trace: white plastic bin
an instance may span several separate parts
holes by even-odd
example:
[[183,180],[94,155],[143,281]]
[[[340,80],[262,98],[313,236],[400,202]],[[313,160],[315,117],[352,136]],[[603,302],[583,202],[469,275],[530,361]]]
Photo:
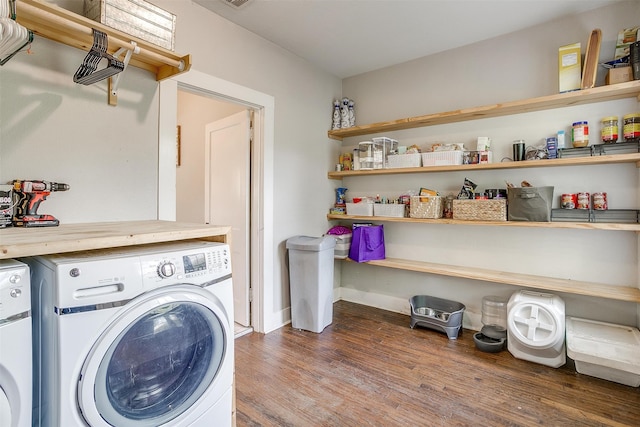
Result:
[[303,236],[295,236],[287,240],[286,247],[289,252],[289,271],[292,327],[319,333],[332,322],[333,304],[334,251],[336,244],[336,239],[332,236],[317,237]]
[[572,317],[566,317],[566,326],[567,355],[575,361],[576,372],[634,387],[640,387],[640,331],[634,327],[620,325]]

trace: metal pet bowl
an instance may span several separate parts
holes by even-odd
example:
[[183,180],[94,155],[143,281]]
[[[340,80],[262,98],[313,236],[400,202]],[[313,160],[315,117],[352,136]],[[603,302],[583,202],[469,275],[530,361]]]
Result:
[[410,298],[411,312],[411,320],[410,327],[413,328],[417,325],[441,331],[447,334],[449,339],[456,339],[461,328],[463,315],[465,307],[462,303],[424,295],[417,295]]

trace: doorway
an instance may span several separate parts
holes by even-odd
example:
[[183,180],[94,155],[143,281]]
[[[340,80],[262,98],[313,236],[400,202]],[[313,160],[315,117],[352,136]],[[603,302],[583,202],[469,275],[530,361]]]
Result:
[[[253,111],[241,105],[180,89],[178,93],[178,124],[180,131],[179,159],[176,169],[176,221],[226,225],[231,226],[231,256],[233,267],[234,319],[238,326],[251,327],[250,312],[251,281],[250,268],[250,213],[251,171],[250,167],[251,149],[251,118]],[[247,330],[238,328],[243,332]]]
[[176,137],[178,94],[180,89],[241,106],[254,112],[254,121],[253,150],[251,154],[251,176],[250,203],[252,207],[250,215],[250,272],[252,283],[251,325],[255,331],[266,333],[281,326],[279,313],[274,313],[273,290],[274,249],[273,242],[273,155],[274,133],[274,97],[253,90],[197,71],[191,71],[160,82],[160,111],[158,189],[158,218],[162,220],[176,220],[177,205],[176,174]]

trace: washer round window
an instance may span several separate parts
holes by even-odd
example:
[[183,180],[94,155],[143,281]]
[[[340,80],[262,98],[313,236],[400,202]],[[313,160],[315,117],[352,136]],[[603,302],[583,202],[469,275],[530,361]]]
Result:
[[189,408],[207,389],[214,379],[222,362],[226,345],[221,321],[213,312],[203,305],[191,302],[176,302],[160,306],[144,314],[123,331],[109,348],[99,366],[94,390],[97,408],[103,418],[111,425],[157,426],[177,417]]

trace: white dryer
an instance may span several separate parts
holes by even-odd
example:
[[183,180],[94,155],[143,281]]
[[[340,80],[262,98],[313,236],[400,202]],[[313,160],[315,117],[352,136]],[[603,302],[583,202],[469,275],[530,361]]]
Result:
[[508,314],[507,319],[507,348],[514,357],[538,363],[556,368],[562,366],[566,363],[565,343],[565,306],[563,300],[558,296],[546,293],[521,290],[512,295],[507,305]]
[[29,267],[25,264],[15,260],[6,259],[0,261],[0,427],[24,427],[31,426],[32,396],[32,342],[30,283]]
[[34,425],[45,427],[90,426],[144,427],[151,426],[191,427],[230,426],[232,422],[232,394],[234,355],[233,319],[233,295],[229,246],[225,244],[199,241],[191,241],[26,258],[32,270],[32,290],[34,297],[33,318],[37,329],[34,380],[39,391],[34,398],[39,409]]

